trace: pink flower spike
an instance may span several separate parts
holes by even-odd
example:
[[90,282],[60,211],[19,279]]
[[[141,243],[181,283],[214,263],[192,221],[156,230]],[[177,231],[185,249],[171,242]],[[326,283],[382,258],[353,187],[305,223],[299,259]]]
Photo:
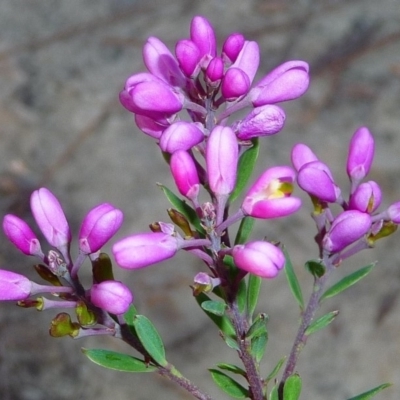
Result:
[[[196,44],[199,49],[201,58],[210,59],[216,56],[216,39],[215,35],[214,30],[211,25],[207,19],[201,16],[196,16],[191,20],[190,33],[190,37],[192,41]],[[208,65],[204,65],[205,68]]]
[[119,315],[124,313],[128,310],[130,305],[133,301],[133,295],[126,285],[119,281],[107,280],[109,281],[104,281],[98,284],[93,285],[90,291],[90,298],[92,303],[96,306],[112,314]]
[[236,137],[231,128],[216,125],[211,132],[207,142],[206,153],[206,160],[209,185],[212,192],[216,195],[227,195],[231,193],[235,187],[238,158],[238,145]]
[[179,67],[178,63],[166,45],[156,37],[149,37],[143,48],[143,57],[145,65],[151,73],[169,84],[173,86],[183,87],[185,84],[185,77]]
[[10,271],[0,269],[0,301],[18,301],[27,299],[30,295],[32,285],[30,280],[24,276]]
[[256,137],[273,135],[282,130],[285,120],[285,113],[280,107],[273,105],[268,105],[260,107],[254,108],[244,119],[235,123],[232,128],[237,135],[238,139],[243,140],[249,140]]
[[200,69],[200,61],[201,57],[199,48],[193,41],[185,39],[177,42],[175,49],[176,57],[178,61],[180,68],[184,74],[188,77],[192,77],[197,75]]
[[170,125],[165,119],[157,120],[151,118],[144,115],[135,114],[135,122],[139,129],[141,130],[146,134],[154,138],[159,139],[166,128]]
[[260,55],[258,43],[254,41],[245,41],[245,42],[236,60],[231,67],[238,68],[244,72],[245,72],[249,79],[251,85],[256,74],[259,66]]
[[280,102],[296,99],[305,93],[308,88],[309,82],[309,74],[308,76],[309,67],[307,63],[303,61],[289,61],[277,67],[266,76],[250,91],[249,95],[252,102],[255,107]]
[[331,253],[335,253],[339,252],[351,244],[355,242],[367,233],[371,227],[372,224],[370,215],[356,210],[349,210],[343,212],[336,217],[332,223],[331,227],[323,239],[323,245],[324,249]]
[[167,152],[171,154],[178,150],[188,150],[200,143],[204,140],[204,136],[203,132],[199,128],[201,125],[197,123],[191,123],[184,121],[179,121],[174,123],[165,130],[161,136],[159,144],[162,151]]
[[347,163],[347,173],[350,179],[351,180],[360,181],[369,173],[373,160],[375,147],[374,143],[374,139],[367,127],[360,127],[353,135],[350,142]]
[[27,255],[34,255],[43,258],[43,253],[41,249],[40,243],[38,239],[29,226],[21,219],[11,214],[7,214],[3,220],[3,229],[8,239],[22,252]]
[[351,196],[349,203],[349,209],[353,209],[367,213],[371,214],[373,212],[380,206],[382,198],[382,193],[380,188],[378,184],[374,181],[371,181],[360,184]]
[[315,161],[304,164],[298,173],[297,181],[300,188],[309,194],[325,202],[329,202],[334,203],[340,196],[341,192],[339,187],[335,184],[331,173],[327,165],[319,161]]
[[142,268],[170,258],[174,256],[179,248],[177,238],[161,232],[157,232],[155,233],[145,233],[133,235],[121,240],[114,244],[112,251],[118,265],[123,268],[132,269]]
[[170,161],[170,166],[173,177],[176,185],[180,193],[184,196],[192,200],[197,199],[200,187],[200,183],[198,174],[196,166],[194,161],[191,155],[187,152],[182,150],[178,150],[172,154]]
[[255,242],[250,242],[243,245],[235,245],[232,251],[232,256],[237,267],[243,270],[260,277],[270,279],[276,277],[285,264],[285,257],[280,249],[270,243],[262,241],[253,241]]
[[104,203],[94,208],[87,214],[82,223],[79,234],[79,247],[82,252],[86,254],[91,254],[96,252],[101,249],[106,242],[118,231],[123,221],[123,213],[118,209],[107,203]]
[[223,58],[225,54],[226,56],[231,62],[235,62],[238,56],[244,45],[245,41],[245,39],[243,35],[239,33],[232,33],[225,41],[222,50]]
[[221,91],[224,98],[229,101],[232,101],[244,95],[249,91],[251,84],[250,80],[248,76],[245,72],[238,68],[229,68],[226,72],[222,80]]
[[256,218],[267,219],[282,217],[289,215],[297,211],[301,206],[301,200],[291,196],[293,189],[293,185],[295,178],[295,173],[292,168],[285,166],[277,166],[269,169],[264,172],[253,185],[247,193],[244,200],[241,208],[245,215],[251,216]]
[[292,162],[295,169],[298,171],[306,164],[313,161],[319,161],[318,158],[308,146],[304,144],[300,143],[294,146],[292,150],[291,157]]
[[30,201],[31,209],[36,222],[49,244],[57,248],[64,248],[71,242],[71,234],[69,226],[64,213],[60,204],[56,197],[46,188],[41,188],[32,193]]

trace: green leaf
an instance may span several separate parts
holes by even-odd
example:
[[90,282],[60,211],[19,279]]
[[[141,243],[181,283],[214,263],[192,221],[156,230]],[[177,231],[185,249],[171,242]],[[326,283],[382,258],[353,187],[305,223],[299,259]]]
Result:
[[134,318],[137,314],[137,311],[134,305],[131,305],[128,310],[124,315],[124,319],[125,321],[130,327],[134,325]]
[[134,327],[137,335],[139,339],[143,346],[149,354],[154,360],[156,362],[162,366],[166,366],[168,364],[165,358],[165,349],[161,338],[159,334],[154,326],[148,318],[142,315],[136,315],[134,319]]
[[218,316],[223,316],[225,312],[226,306],[227,308],[226,304],[218,301],[217,301],[208,300],[201,303],[201,307],[203,310]]
[[147,365],[144,361],[126,354],[119,353],[112,351],[100,349],[82,349],[82,352],[94,363],[106,368],[119,371],[126,372],[152,372],[157,370],[156,367]]
[[230,336],[227,336],[223,335],[222,337],[225,342],[228,346],[229,347],[237,351],[240,351],[240,348],[236,340]]
[[224,373],[216,369],[209,369],[211,374],[212,378],[219,388],[232,397],[242,399],[249,397],[249,393],[247,389],[246,389],[241,385],[233,379]]
[[258,336],[254,337],[251,341],[251,353],[252,355],[255,359],[257,363],[260,363],[265,352],[268,341],[268,333],[266,332]]
[[203,235],[205,235],[204,229],[201,225],[201,223],[196,213],[185,201],[181,199],[177,196],[169,189],[161,184],[157,184],[162,190],[168,200],[175,209],[184,215],[191,224],[195,227],[197,231]]
[[263,279],[253,274],[249,274],[248,282],[247,299],[247,314],[251,319],[253,315],[258,302],[262,280]]
[[236,245],[240,244],[244,244],[248,239],[251,233],[254,226],[255,220],[254,218],[250,217],[246,217],[241,220],[241,222],[238,231],[236,235],[234,244]]
[[332,322],[336,317],[339,313],[339,311],[333,311],[326,314],[319,318],[309,325],[304,334],[308,336],[324,328]]
[[285,257],[286,262],[285,263],[285,267],[284,269],[287,280],[291,291],[301,310],[304,310],[304,301],[301,288],[293,267],[290,257],[286,249],[284,247],[283,250]]
[[289,376],[285,382],[283,390],[283,400],[298,400],[300,396],[301,393],[302,383],[300,376],[296,374]]
[[217,367],[223,370],[226,370],[235,374],[237,374],[246,377],[246,371],[245,371],[239,367],[231,364],[223,363],[219,363],[218,362]]
[[274,386],[271,391],[270,394],[269,400],[279,400],[278,385],[278,384]]
[[373,268],[377,263],[373,263],[358,270],[342,279],[337,283],[327,290],[321,297],[320,302],[328,298],[330,298],[340,293],[353,285],[369,274]]
[[239,282],[239,286],[236,299],[237,299],[238,308],[240,313],[242,314],[245,312],[246,306],[247,293],[246,288],[246,281],[247,280],[243,279]]
[[268,382],[275,378],[276,376],[279,372],[281,368],[286,360],[286,357],[284,357],[280,359],[272,371],[267,377],[265,380],[267,382]]
[[315,278],[319,278],[323,276],[325,274],[326,270],[325,266],[319,261],[314,260],[310,260],[306,262],[305,267]]
[[260,313],[257,317],[254,322],[249,329],[246,335],[247,338],[250,339],[254,337],[259,336],[264,333],[267,332],[266,325],[269,319],[268,315],[264,313]]
[[[203,310],[206,314],[218,327],[223,333],[226,336],[235,337],[235,331],[233,326],[229,319],[224,315],[225,316],[219,316],[207,311],[202,308]],[[197,302],[200,306],[201,308],[202,303],[206,301],[211,301],[211,299],[206,294],[202,293],[195,297],[195,298]]]
[[251,176],[255,166],[259,153],[259,142],[258,138],[252,139],[253,146],[246,150],[240,157],[238,163],[238,168],[237,172],[236,185],[234,190],[230,196],[229,201],[231,204],[237,199],[242,192],[246,186]]
[[372,398],[377,394],[383,390],[393,385],[389,383],[385,383],[359,395],[347,400],[368,400]]

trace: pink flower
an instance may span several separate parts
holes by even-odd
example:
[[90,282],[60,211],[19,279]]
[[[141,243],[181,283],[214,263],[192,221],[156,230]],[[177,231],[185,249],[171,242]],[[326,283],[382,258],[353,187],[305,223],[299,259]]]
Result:
[[191,77],[197,75],[200,69],[200,58],[201,60],[200,50],[196,44],[192,41],[186,39],[178,41],[175,50],[176,55],[180,68],[187,77]]
[[228,36],[223,45],[222,52],[223,56],[226,55],[226,56],[231,62],[235,62],[238,56],[244,45],[245,41],[245,39],[243,35],[239,33],[232,33],[232,34]]
[[190,36],[191,40],[195,43],[199,50],[200,56],[204,61],[203,67],[207,67],[208,63],[210,59],[216,56],[216,40],[215,33],[211,25],[207,19],[203,17],[199,16],[195,16],[191,21],[190,30]]
[[253,185],[247,193],[242,205],[242,211],[247,215],[257,218],[265,219],[283,217],[295,212],[301,207],[301,200],[291,196],[293,189],[293,184],[295,177],[295,172],[290,167],[284,166],[277,166],[269,169],[264,172]]
[[210,62],[207,67],[205,74],[210,84],[214,84],[214,87],[221,80],[224,74],[224,65],[222,59],[219,57],[214,57]]
[[133,301],[133,296],[128,287],[121,282],[118,281],[108,280],[92,286],[90,293],[91,302],[96,306],[110,313],[117,315],[123,314],[128,310],[130,305]]
[[10,271],[0,269],[0,301],[16,301],[23,300],[27,299],[30,295],[32,285],[30,280],[24,276]]
[[351,209],[355,209],[370,214],[376,210],[380,206],[382,198],[381,190],[378,184],[373,181],[369,181],[359,185],[350,198],[349,207]]
[[46,188],[41,188],[33,192],[30,199],[31,209],[36,222],[49,244],[57,248],[62,248],[68,245],[71,240],[71,234],[69,226],[62,208],[56,197]]
[[133,235],[121,240],[114,244],[112,251],[117,262],[122,268],[133,269],[142,268],[170,258],[174,256],[178,249],[178,242],[176,238],[161,232],[154,233],[145,233]]
[[291,157],[292,162],[295,169],[298,171],[306,164],[313,161],[319,161],[318,158],[308,146],[304,144],[300,143],[294,146],[292,150]]
[[201,125],[197,123],[191,123],[184,121],[178,121],[169,126],[163,133],[161,136],[159,144],[161,149],[165,152],[172,153],[179,150],[188,150],[200,143],[204,140],[204,136],[203,131],[199,128]]
[[154,138],[159,139],[163,133],[170,124],[164,119],[158,120],[145,116],[146,115],[135,114],[135,122],[139,129],[143,131],[146,134]]
[[42,256],[43,254],[41,248],[40,243],[38,239],[29,226],[22,220],[14,215],[9,214],[4,217],[3,222],[3,229],[8,239],[22,252],[27,255],[31,255]]
[[270,279],[276,277],[281,269],[284,267],[285,261],[285,257],[280,249],[270,243],[263,241],[253,241],[255,242],[250,242],[243,245],[235,245],[232,251],[232,256],[237,267],[243,270],[260,277]]
[[79,247],[82,252],[89,254],[97,252],[119,229],[123,221],[123,213],[118,209],[107,203],[104,203],[94,208],[87,214],[82,223],[79,234]]
[[251,84],[248,76],[245,72],[238,68],[229,68],[226,72],[223,78],[221,88],[221,92],[224,98],[229,101],[233,101],[239,97],[244,95],[249,91]]

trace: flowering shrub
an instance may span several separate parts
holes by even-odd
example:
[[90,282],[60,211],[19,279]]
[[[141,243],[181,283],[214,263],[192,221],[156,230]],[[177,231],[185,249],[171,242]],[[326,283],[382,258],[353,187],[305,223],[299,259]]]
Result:
[[[168,211],[170,222],[151,222],[150,232],[136,233],[114,243],[112,253],[117,266],[127,269],[144,268],[173,257],[182,249],[203,261],[204,267],[193,279],[192,293],[200,307],[217,326],[223,341],[237,353],[243,365],[221,363],[210,370],[213,381],[232,398],[295,400],[301,396],[301,377],[295,372],[299,356],[310,335],[330,324],[337,315],[336,310],[316,318],[320,302],[339,294],[369,274],[375,264],[361,268],[332,285],[330,280],[336,269],[348,258],[375,245],[376,241],[395,232],[400,221],[400,201],[379,212],[382,196],[379,185],[372,181],[363,182],[371,169],[374,153],[374,138],[366,127],[359,128],[351,138],[346,169],[350,184],[348,195],[337,184],[328,166],[305,144],[296,144],[291,152],[292,166],[270,166],[245,192],[257,160],[260,140],[283,130],[286,115],[277,103],[296,99],[305,93],[309,84],[308,64],[302,60],[290,61],[278,66],[254,84],[260,58],[258,45],[237,32],[227,37],[219,53],[213,28],[205,18],[196,15],[191,22],[190,39],[178,40],[174,54],[158,39],[150,36],[143,48],[143,59],[148,71],[130,76],[120,94],[121,105],[134,114],[137,126],[157,143],[167,162],[178,191],[184,200],[165,186],[160,186],[172,207]],[[175,382],[199,400],[212,398],[186,378],[167,360],[163,342],[152,322],[133,307],[134,296],[125,284],[114,279],[111,258],[100,250],[122,226],[123,212],[105,202],[89,211],[83,220],[78,236],[78,257],[71,259],[72,234],[60,203],[48,189],[40,188],[31,195],[31,210],[39,229],[52,249],[44,254],[37,236],[24,221],[14,215],[5,215],[2,228],[8,238],[22,253],[40,259],[35,271],[50,285],[40,285],[19,274],[0,269],[0,300],[17,301],[19,306],[45,310],[59,308],[74,309],[76,317],[62,311],[51,320],[50,335],[78,338],[94,335],[110,335],[127,343],[139,354],[134,356],[101,349],[85,349],[84,353],[92,361],[107,368],[130,372],[155,372]],[[305,263],[315,283],[310,299],[305,301],[288,253],[281,243],[250,239],[254,219],[270,219],[287,217],[301,209],[301,200],[292,195],[296,184],[310,196],[316,228],[317,257]],[[259,367],[266,349],[268,334],[266,313],[255,314],[262,279],[274,279],[281,270],[285,271],[288,283],[300,309],[300,325],[287,361],[283,358],[265,377]],[[92,284],[85,288],[78,275],[85,259],[92,263]],[[369,399],[389,385],[383,384],[352,399]],[[239,224],[235,238],[230,236],[229,227]],[[240,120],[234,114],[247,109],[247,114]]]

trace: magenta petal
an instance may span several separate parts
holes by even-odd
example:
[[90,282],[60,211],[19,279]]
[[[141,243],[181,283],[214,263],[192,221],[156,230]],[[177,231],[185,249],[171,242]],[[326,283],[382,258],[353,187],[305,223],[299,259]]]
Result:
[[226,55],[231,62],[235,62],[238,56],[244,45],[245,41],[245,39],[243,35],[239,33],[234,33],[230,35],[229,35],[225,42],[224,42],[222,51],[223,55]]
[[250,88],[251,83],[249,78],[245,72],[238,68],[229,68],[226,72],[223,78],[221,88],[221,92],[224,98],[230,101],[237,99],[237,98],[246,94]]
[[210,23],[206,18],[200,16],[196,16],[191,20],[190,32],[190,36],[192,41],[196,44],[199,49],[201,58],[208,55],[212,57],[216,57],[216,39],[214,31]]
[[307,145],[300,143],[294,146],[292,150],[291,157],[292,162],[295,169],[298,171],[300,170],[302,166],[310,162],[314,161],[318,161],[317,157],[313,152]]
[[161,149],[165,152],[172,153],[179,150],[188,150],[200,143],[204,140],[204,136],[203,132],[199,128],[200,125],[196,123],[191,123],[184,121],[178,121],[169,126],[161,135],[159,144]]
[[251,85],[256,74],[258,69],[260,57],[258,44],[254,41],[245,41],[245,42],[237,58],[232,67],[237,68],[245,72],[249,79]]
[[181,40],[177,42],[175,50],[176,56],[179,63],[180,68],[186,76],[190,77],[197,74],[200,68],[199,62],[201,58],[200,51],[197,45],[193,41],[189,40]]
[[0,301],[15,301],[24,300],[30,296],[31,290],[32,285],[30,280],[24,276],[10,271],[0,269]]
[[199,191],[200,185],[197,169],[194,161],[191,155],[187,152],[182,150],[178,150],[172,154],[170,161],[170,169],[177,187],[179,191],[183,196],[193,199],[197,197]]

